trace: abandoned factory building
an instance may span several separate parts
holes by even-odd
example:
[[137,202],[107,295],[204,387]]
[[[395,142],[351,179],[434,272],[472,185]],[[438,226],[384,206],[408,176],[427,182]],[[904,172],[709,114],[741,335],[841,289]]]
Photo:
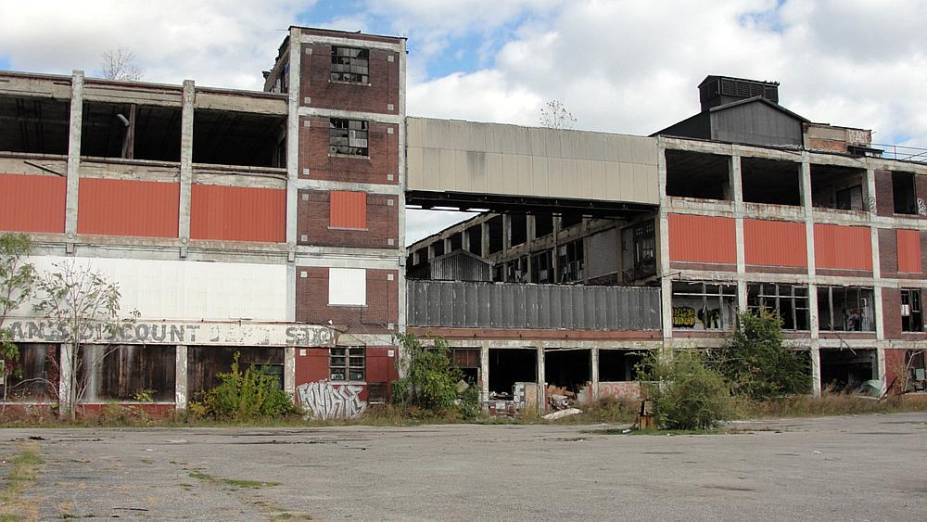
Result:
[[[240,363],[262,366],[313,416],[350,416],[388,398],[401,356],[395,333],[446,338],[456,363],[492,408],[544,407],[551,387],[580,401],[607,396],[638,397],[635,366],[645,352],[661,348],[717,348],[734,325],[736,310],[770,309],[780,316],[789,347],[807,354],[815,395],[826,389],[855,389],[869,380],[885,392],[907,371],[915,387],[924,386],[922,290],[927,247],[927,151],[874,145],[868,130],[816,123],[780,105],[778,83],[709,75],[698,87],[702,111],[648,137],[405,116],[406,43],[403,38],[292,27],[265,79],[264,92],[94,79],[77,70],[69,76],[0,71],[0,232],[28,232],[33,242],[32,262],[42,271],[66,263],[97,270],[120,285],[123,311],[137,310],[140,317],[114,340],[90,335],[81,357],[107,352],[99,364],[84,364],[82,406],[141,401],[150,409],[183,410],[240,356]],[[10,402],[42,406],[59,400],[53,383],[67,372],[54,325],[25,306],[7,321],[22,352],[18,374],[2,383]],[[406,247],[405,221],[407,208],[479,210],[478,215]]]

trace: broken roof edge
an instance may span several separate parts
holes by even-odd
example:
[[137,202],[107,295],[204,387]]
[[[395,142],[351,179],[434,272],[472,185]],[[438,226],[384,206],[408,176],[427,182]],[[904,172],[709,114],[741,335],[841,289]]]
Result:
[[[457,227],[462,227],[461,233],[474,224],[470,223],[486,215],[493,214],[499,214],[489,211],[482,211],[460,222],[452,224],[438,231],[409,244],[405,248],[408,250],[417,250],[422,247],[412,248],[421,243],[430,242],[439,239],[444,234]],[[431,209],[413,209],[416,210],[433,210]]]
[[350,31],[326,28],[297,25],[290,25],[288,29],[298,29],[302,31],[310,31],[320,33],[327,33],[332,35],[355,36],[367,36],[379,38],[383,38],[397,40],[408,40],[408,37],[404,36],[388,35],[364,32],[359,30],[355,31]]

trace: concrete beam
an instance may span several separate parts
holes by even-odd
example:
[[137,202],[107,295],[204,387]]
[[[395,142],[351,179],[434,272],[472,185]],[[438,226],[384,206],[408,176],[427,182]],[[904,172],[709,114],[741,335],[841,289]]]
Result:
[[65,232],[69,241],[69,253],[73,251],[73,247],[70,243],[74,242],[77,232],[78,217],[79,183],[82,119],[84,71],[76,70],[72,74],[68,150],[67,173],[66,215]]

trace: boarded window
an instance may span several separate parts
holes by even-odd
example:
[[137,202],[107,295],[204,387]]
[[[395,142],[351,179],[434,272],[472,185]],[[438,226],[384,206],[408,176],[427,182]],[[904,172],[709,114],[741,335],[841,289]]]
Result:
[[10,374],[4,381],[0,372],[0,388],[5,394],[7,401],[41,402],[57,400],[57,388],[59,379],[58,370],[58,360],[59,344],[18,344],[19,356],[17,360],[13,361]]
[[240,372],[253,365],[268,374],[279,377],[278,388],[283,389],[282,379],[284,360],[284,349],[280,347],[260,347],[238,346],[234,347],[218,346],[189,346],[188,351],[188,364],[187,368],[188,396],[193,400],[201,400],[203,392],[213,388],[220,384],[219,373],[229,372],[237,353]]
[[902,230],[898,229],[896,233],[898,272],[907,273],[920,273],[922,270],[922,259],[920,245],[920,232],[917,230]]
[[340,306],[366,306],[366,270],[362,269],[334,268],[329,268],[329,297],[328,304]]
[[79,354],[78,363],[80,375],[79,385],[83,388],[81,400],[88,403],[101,402],[109,400],[130,401],[150,401],[173,402],[175,394],[175,346],[109,345],[82,345]]
[[333,191],[330,195],[330,225],[332,228],[355,229],[366,229],[367,225],[366,220],[367,194],[363,192]]

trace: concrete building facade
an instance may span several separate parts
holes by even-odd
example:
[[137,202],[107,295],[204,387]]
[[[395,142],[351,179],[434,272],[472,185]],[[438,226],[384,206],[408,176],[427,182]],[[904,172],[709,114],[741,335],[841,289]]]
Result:
[[[902,367],[923,371],[923,358],[904,364],[926,345],[921,308],[927,235],[927,166],[913,158],[886,155],[871,144],[868,131],[812,123],[779,105],[776,84],[710,76],[700,85],[703,112],[649,137],[414,118],[405,115],[406,42],[401,38],[291,27],[260,92],[92,79],[77,70],[71,77],[0,72],[0,231],[29,233],[38,269],[92,268],[120,284],[123,311],[137,310],[140,318],[114,338],[90,335],[82,368],[66,368],[55,326],[26,306],[7,322],[22,349],[21,376],[4,383],[10,402],[42,408],[57,401],[68,372],[83,372],[82,408],[93,409],[110,402],[135,403],[156,411],[184,410],[230,366],[233,356],[266,369],[312,416],[354,416],[371,403],[385,401],[400,368],[396,332],[447,338],[455,361],[488,399],[545,405],[546,383],[574,391],[579,398],[637,395],[633,368],[642,351],[681,347],[712,348],[721,343],[737,309],[769,308],[781,314],[791,347],[808,353],[817,394],[832,382],[845,387],[871,378],[887,389]],[[486,210],[483,214],[405,248],[405,214],[407,206]]]

